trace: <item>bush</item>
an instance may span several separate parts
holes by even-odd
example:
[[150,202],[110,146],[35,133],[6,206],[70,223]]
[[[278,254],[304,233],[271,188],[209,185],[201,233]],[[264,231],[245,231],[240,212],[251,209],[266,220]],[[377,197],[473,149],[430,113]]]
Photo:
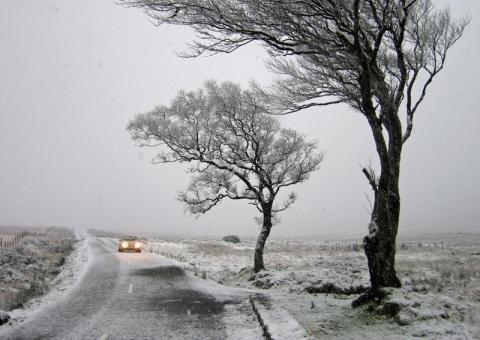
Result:
[[239,237],[235,235],[228,235],[224,237],[223,236],[223,241],[227,242],[236,243],[240,243],[241,241]]
[[6,323],[10,320],[10,315],[7,313],[1,310],[0,311],[0,325],[2,325]]

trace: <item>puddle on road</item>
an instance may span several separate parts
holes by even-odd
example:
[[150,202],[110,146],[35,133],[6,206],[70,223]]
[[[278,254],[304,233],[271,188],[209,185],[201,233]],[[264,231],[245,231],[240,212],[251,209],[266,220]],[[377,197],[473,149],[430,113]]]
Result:
[[[177,266],[169,265],[149,268],[145,268],[133,270],[130,274],[147,277],[153,279],[149,284],[156,286],[156,281],[160,288],[150,295],[143,295],[138,309],[145,311],[158,311],[163,313],[179,315],[188,315],[209,316],[223,313],[225,304],[235,303],[235,301],[219,301],[213,296],[204,292],[192,289],[185,289],[178,288],[179,284],[186,275],[185,271]],[[168,282],[168,286],[164,285]]]
[[161,310],[169,313],[180,314],[189,314],[206,315],[219,314],[223,312],[225,304],[229,302],[225,301],[221,302],[211,296],[195,290],[185,289],[176,289],[168,292],[168,295],[164,296],[152,297],[150,300],[150,307],[156,310]]
[[176,266],[171,265],[169,266],[164,266],[149,268],[145,268],[134,270],[133,273],[135,275],[139,275],[143,276],[152,277],[163,279],[170,279],[178,277],[185,276],[184,270]]

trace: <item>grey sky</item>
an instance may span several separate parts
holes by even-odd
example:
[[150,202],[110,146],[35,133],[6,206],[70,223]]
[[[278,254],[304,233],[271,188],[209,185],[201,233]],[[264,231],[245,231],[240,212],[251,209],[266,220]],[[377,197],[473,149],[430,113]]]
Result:
[[[208,58],[181,59],[174,52],[184,50],[193,35],[188,29],[170,26],[155,27],[139,10],[123,8],[108,0],[72,1],[32,1],[0,0],[0,225],[56,225],[90,227],[121,231],[149,231],[220,236],[229,233],[255,235],[258,228],[253,220],[255,209],[243,202],[226,202],[198,220],[184,214],[182,205],[173,197],[189,183],[182,166],[172,165],[153,165],[149,163],[151,151],[136,149],[124,127],[136,113],[146,111],[158,104],[167,104],[179,89],[196,89],[207,79],[232,80],[246,85],[251,78],[267,86],[273,78],[262,62],[268,57],[259,46],[249,46],[229,55],[220,55]],[[477,41],[480,30],[480,3],[476,0],[438,1],[449,5],[455,15],[471,14],[473,19],[464,36],[450,52],[446,69],[438,77],[416,117],[413,135],[405,147],[401,179],[402,202],[401,231],[434,231],[479,230],[479,211],[480,137],[477,131],[480,124],[480,49]],[[281,216],[283,222],[272,230],[274,235],[341,234],[364,235],[369,220],[367,195],[370,191],[360,166],[376,162],[376,154],[365,118],[343,106],[312,109],[282,118],[284,124],[299,130],[318,140],[320,150],[327,152],[320,171],[313,174],[310,180],[296,188],[300,200]]]

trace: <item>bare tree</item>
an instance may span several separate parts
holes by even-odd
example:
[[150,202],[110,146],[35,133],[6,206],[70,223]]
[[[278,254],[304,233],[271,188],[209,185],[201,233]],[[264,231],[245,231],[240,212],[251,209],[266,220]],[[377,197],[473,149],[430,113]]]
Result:
[[374,201],[368,235],[363,239],[369,267],[371,290],[354,302],[354,306],[376,297],[380,287],[399,287],[401,283],[395,271],[395,250],[400,211],[399,177],[402,146],[410,137],[416,112],[433,80],[444,67],[448,50],[461,36],[470,19],[453,20],[447,9],[435,9],[431,0],[321,0],[289,1],[269,0],[222,0],[212,1],[190,0],[123,0],[125,4],[141,8],[159,23],[167,23],[192,26],[200,36],[192,45],[187,56],[197,56],[202,54],[229,53],[253,41],[260,41],[273,57],[270,66],[283,76],[276,85],[277,97],[275,108],[277,113],[290,113],[309,107],[345,103],[363,115],[369,123],[380,162],[379,174],[368,168],[362,169],[374,192]]
[[168,107],[164,106],[158,107],[147,113],[139,115],[127,125],[133,139],[143,146],[161,147],[161,151],[153,161],[157,163],[182,162],[193,162],[194,166],[190,170],[192,178],[187,190],[179,194],[178,199],[184,203],[191,214],[204,214],[226,198],[234,200],[246,200],[257,208],[262,215],[262,228],[256,244],[254,258],[254,272],[264,269],[263,254],[265,243],[270,233],[275,215],[289,207],[297,197],[292,191],[282,204],[276,204],[276,199],[281,188],[296,184],[307,180],[310,173],[318,169],[322,155],[315,152],[316,144],[305,140],[304,136],[290,129],[282,129],[277,119],[264,113],[269,104],[264,97],[256,95],[259,86],[253,86],[248,90],[243,90],[237,85],[227,82],[222,83],[208,82],[203,90],[192,92],[181,91]]

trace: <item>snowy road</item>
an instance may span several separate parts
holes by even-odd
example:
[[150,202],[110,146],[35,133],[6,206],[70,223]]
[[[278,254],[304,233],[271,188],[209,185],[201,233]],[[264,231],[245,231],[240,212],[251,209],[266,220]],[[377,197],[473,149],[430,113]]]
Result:
[[35,313],[25,321],[7,330],[3,329],[0,338],[5,339],[156,339],[249,339],[263,338],[258,326],[243,291],[230,289],[198,279],[186,273],[179,267],[159,256],[153,254],[117,253],[114,245],[96,238],[88,238],[92,259],[80,283],[64,298]]

